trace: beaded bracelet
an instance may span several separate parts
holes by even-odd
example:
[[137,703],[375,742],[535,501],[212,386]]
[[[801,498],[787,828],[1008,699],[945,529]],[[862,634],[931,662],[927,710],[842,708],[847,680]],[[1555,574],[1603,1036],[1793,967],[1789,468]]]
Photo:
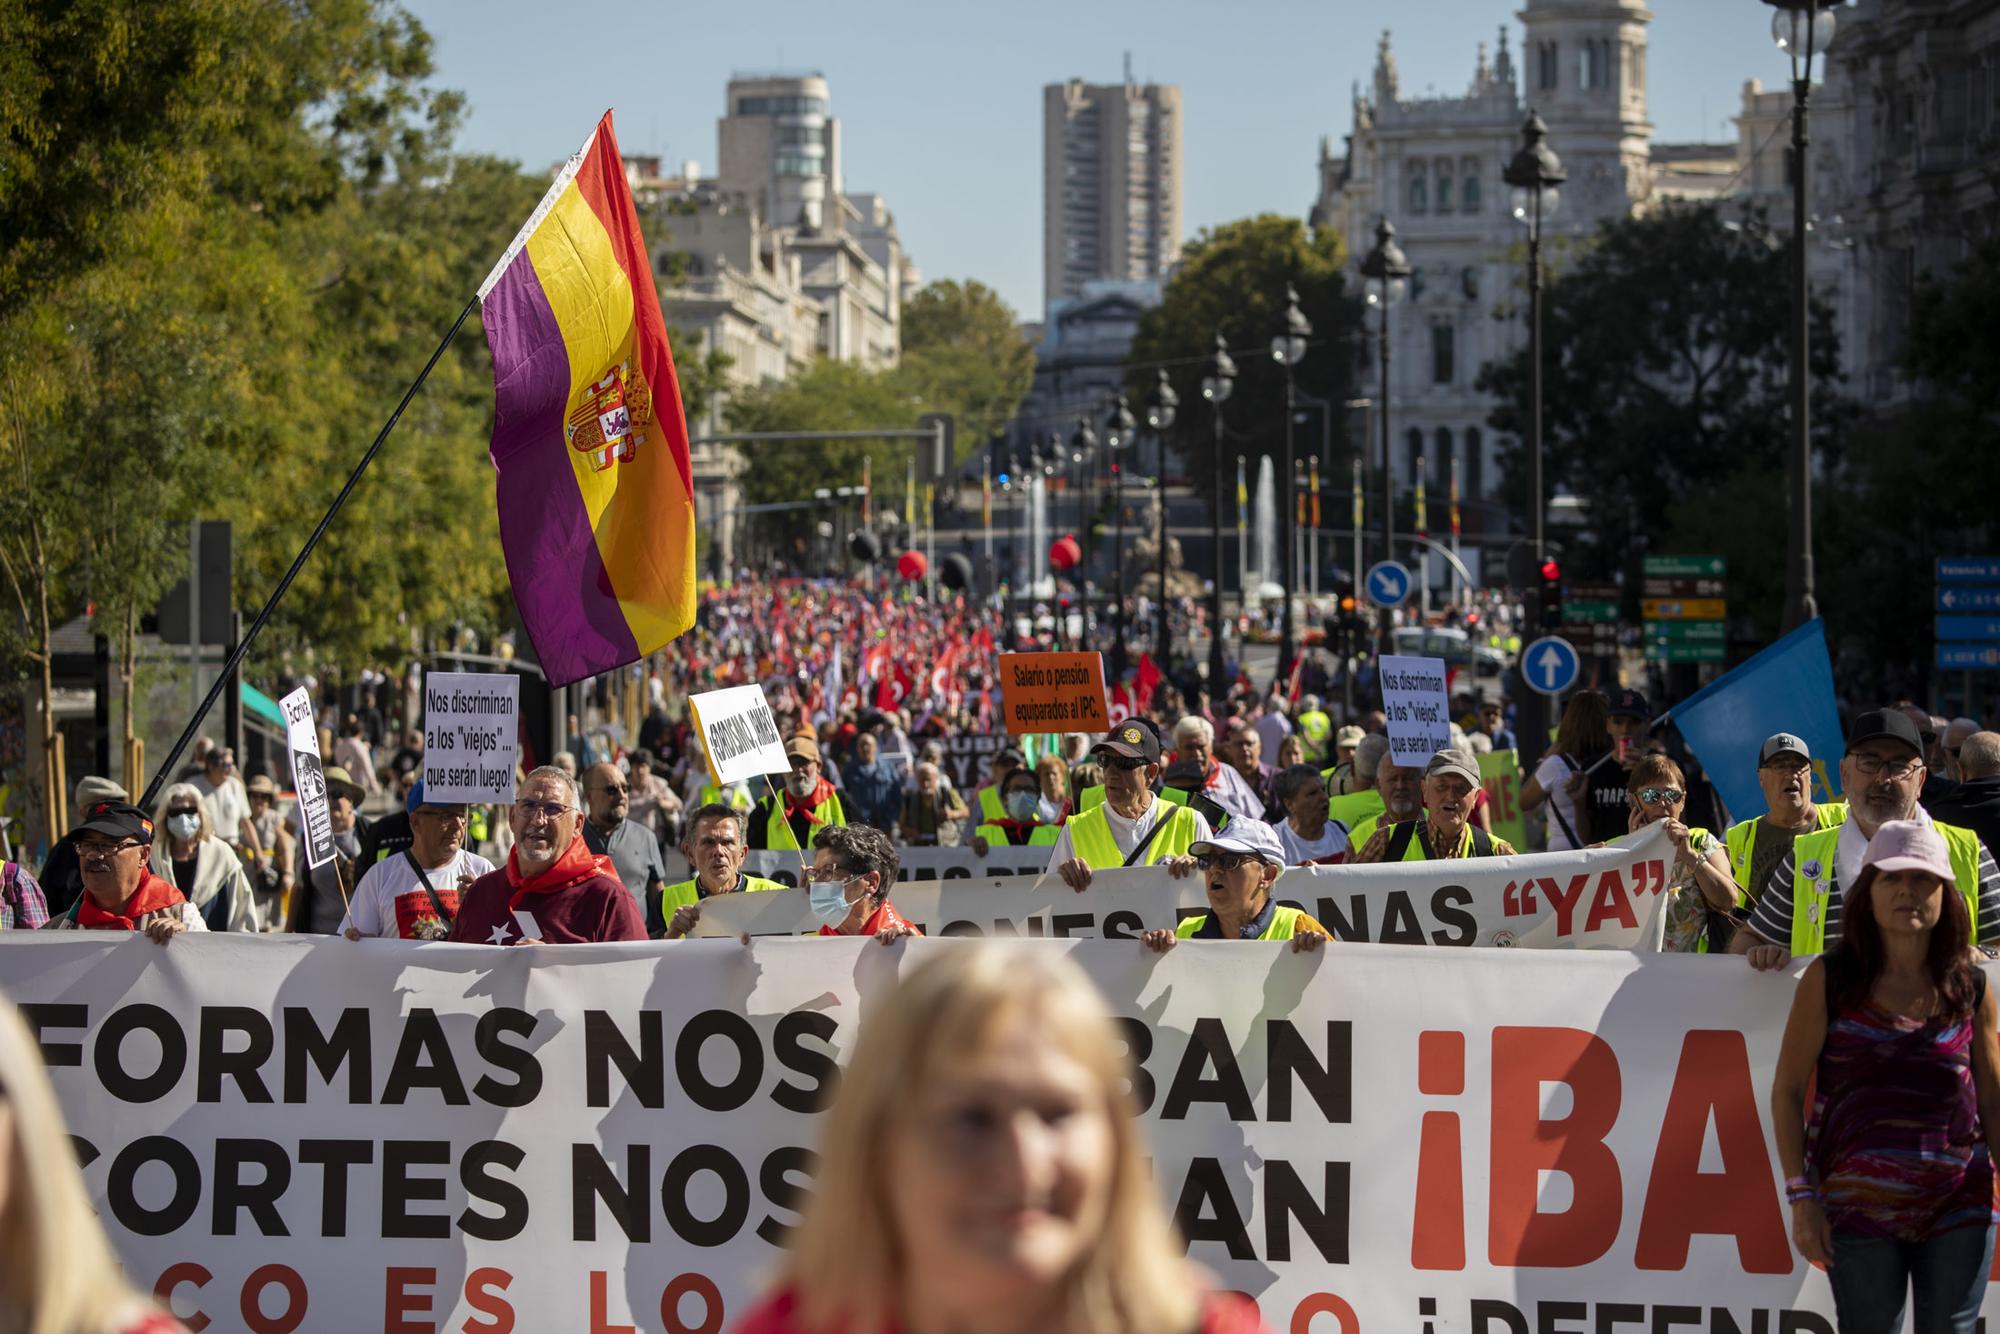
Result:
[[1788,1190],[1803,1187],[1810,1188],[1814,1184],[1809,1176],[1788,1176],[1784,1181],[1784,1187]]
[[1818,1202],[1819,1196],[1817,1190],[1808,1187],[1786,1191],[1787,1204],[1796,1204],[1809,1201]]

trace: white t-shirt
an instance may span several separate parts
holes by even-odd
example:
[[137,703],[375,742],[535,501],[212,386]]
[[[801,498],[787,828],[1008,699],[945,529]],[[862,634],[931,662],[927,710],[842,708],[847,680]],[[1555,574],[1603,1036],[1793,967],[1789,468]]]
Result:
[[1351,848],[1347,826],[1339,820],[1327,819],[1319,838],[1308,841],[1296,832],[1288,818],[1275,826],[1284,852],[1286,865],[1297,866],[1312,864],[1337,864],[1347,861]]
[[[1121,854],[1128,857],[1172,806],[1155,795],[1138,819],[1123,818],[1106,802],[1102,807],[1113,842]],[[1047,868],[1035,887],[1041,888],[1062,884],[1057,868],[1076,856],[1070,832],[1070,824],[1066,822],[1062,827],[1057,843],[1053,846]],[[1204,841],[1212,837],[1212,830],[1200,811],[1192,811],[1197,826],[1193,841]]]
[[1543,757],[1533,775],[1547,797],[1547,803],[1562,816],[1559,821],[1552,812],[1547,822],[1547,851],[1573,850],[1577,846],[1564,832],[1564,821],[1570,830],[1577,830],[1578,818],[1574,801],[1567,793],[1568,782],[1576,771],[1562,755],[1551,753]]
[[[416,874],[410,858],[398,851],[369,867],[351,893],[348,923],[366,937],[413,939],[418,921],[437,918],[430,896]],[[427,878],[449,915],[456,916],[459,903],[459,880],[464,873],[476,878],[494,871],[493,865],[483,857],[462,848],[451,862],[438,869],[424,868]]]

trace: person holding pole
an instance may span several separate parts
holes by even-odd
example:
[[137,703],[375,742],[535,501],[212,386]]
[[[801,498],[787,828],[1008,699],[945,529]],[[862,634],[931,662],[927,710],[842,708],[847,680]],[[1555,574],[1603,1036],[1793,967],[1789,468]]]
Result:
[[69,912],[53,920],[44,929],[121,930],[142,932],[157,943],[164,944],[173,936],[185,931],[202,932],[209,930],[201,914],[173,882],[147,869],[155,834],[154,822],[130,802],[102,801],[88,809],[85,820],[69,834],[78,854],[84,891]]
[[848,823],[840,798],[830,783],[821,776],[821,754],[816,740],[810,735],[796,735],[786,741],[784,750],[792,768],[781,793],[774,789],[757,806],[750,820],[750,849],[802,852],[819,829],[844,826]]
[[287,932],[327,935],[339,933],[347,913],[349,886],[353,884],[366,822],[357,814],[357,805],[365,795],[343,767],[331,764],[322,771],[334,848],[334,858],[316,868],[308,866],[305,837],[298,838],[295,890],[291,898],[285,928]]

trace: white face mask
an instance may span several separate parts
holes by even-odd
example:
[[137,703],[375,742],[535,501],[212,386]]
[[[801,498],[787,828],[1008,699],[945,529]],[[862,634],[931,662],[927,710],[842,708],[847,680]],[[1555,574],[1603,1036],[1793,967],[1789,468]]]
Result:
[[175,837],[185,840],[194,838],[200,827],[199,815],[182,813],[170,816],[167,822],[169,830]]
[[1006,799],[1006,807],[1011,817],[1018,821],[1024,821],[1033,818],[1039,804],[1038,798],[1034,793],[1016,792],[1008,795]]

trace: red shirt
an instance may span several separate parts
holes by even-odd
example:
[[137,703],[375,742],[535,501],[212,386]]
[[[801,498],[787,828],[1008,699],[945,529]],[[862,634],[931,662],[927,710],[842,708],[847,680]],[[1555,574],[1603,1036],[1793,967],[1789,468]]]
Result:
[[[649,939],[635,898],[617,878],[598,874],[564,888],[524,895],[520,907],[538,923],[537,938],[549,944],[642,941]],[[448,939],[456,942],[503,945],[518,943],[524,935],[509,906],[513,891],[503,867],[478,878],[467,889]]]
[[[887,899],[866,920],[856,936],[873,936],[886,929],[906,925],[915,935],[922,935],[922,931],[902,917]],[[843,934],[832,926],[822,926],[818,934],[822,936],[837,936]]]
[[[798,1309],[800,1302],[797,1288],[786,1288],[760,1301],[731,1328],[730,1334],[852,1334],[844,1330],[812,1330],[802,1322]],[[1211,1292],[1204,1296],[1199,1326],[1192,1334],[1269,1334],[1253,1306],[1238,1294]],[[882,1334],[899,1334],[892,1324]],[[1175,1334],[1171,1330],[1160,1334]]]

